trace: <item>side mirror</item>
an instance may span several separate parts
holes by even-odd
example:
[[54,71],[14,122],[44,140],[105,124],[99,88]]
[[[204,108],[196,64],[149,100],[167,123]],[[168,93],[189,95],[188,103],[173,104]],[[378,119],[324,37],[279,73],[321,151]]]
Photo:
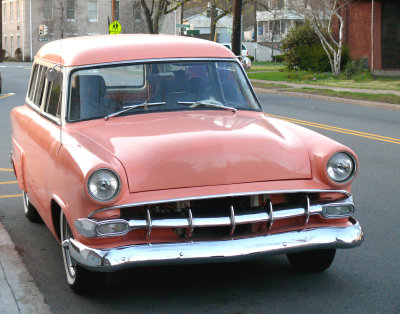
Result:
[[46,71],[46,77],[49,82],[52,82],[56,80],[58,76],[58,70],[57,72],[56,67],[60,67],[61,69],[61,66],[59,65],[54,65],[54,66]]
[[247,56],[246,58],[245,56],[241,58],[241,62],[245,70],[249,70],[250,69],[252,65],[251,61]]

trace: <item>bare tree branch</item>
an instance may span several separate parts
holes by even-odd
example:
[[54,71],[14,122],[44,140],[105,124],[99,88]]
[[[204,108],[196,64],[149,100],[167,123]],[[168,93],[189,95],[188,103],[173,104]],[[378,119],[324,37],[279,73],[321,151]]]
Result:
[[159,33],[162,20],[164,16],[168,14],[173,12],[179,8],[184,4],[193,0],[177,0],[173,1],[169,0],[152,0],[149,7],[149,0],[141,0],[140,2],[144,13],[149,32],[150,34],[155,34]]

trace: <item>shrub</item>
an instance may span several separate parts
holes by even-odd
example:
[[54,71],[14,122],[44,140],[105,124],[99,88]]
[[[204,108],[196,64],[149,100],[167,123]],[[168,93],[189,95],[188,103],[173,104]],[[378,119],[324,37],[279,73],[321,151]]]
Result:
[[341,65],[341,70],[345,69],[346,65],[350,62],[351,62],[351,58],[349,52],[349,50],[348,46],[345,45],[342,50]]
[[[369,74],[368,64],[367,60],[364,58],[356,60],[353,60],[347,63],[342,72],[342,76],[348,79],[359,77],[359,81],[361,79],[362,81],[363,74]],[[364,75],[364,79],[366,76]]]
[[15,51],[14,56],[17,61],[22,61],[22,52],[21,48],[17,48]]
[[303,46],[299,47],[297,51],[299,58],[299,68],[305,70],[315,72],[327,72],[331,69],[328,57],[321,44],[315,44],[311,46]]
[[284,56],[285,55],[276,55],[275,57],[274,55],[275,62],[282,63],[283,63],[285,59]]
[[289,69],[302,69],[303,64],[301,58],[299,54],[299,49],[307,49],[304,47],[308,47],[316,45],[320,45],[320,41],[318,36],[312,28],[310,23],[306,22],[306,23],[291,29],[286,36],[282,39],[281,43],[281,47],[284,52],[284,61]]
[[254,56],[249,55],[248,57],[252,63],[253,61],[254,63]]

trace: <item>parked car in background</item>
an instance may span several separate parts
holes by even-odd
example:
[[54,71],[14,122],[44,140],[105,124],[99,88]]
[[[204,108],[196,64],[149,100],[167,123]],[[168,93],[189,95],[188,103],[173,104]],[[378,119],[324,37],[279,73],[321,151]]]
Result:
[[[249,53],[247,49],[244,44],[242,44],[241,55],[245,57],[248,57],[249,55]],[[231,50],[232,50],[232,44],[230,43],[222,43],[222,45]]]
[[0,95],[2,92],[2,82],[1,71],[0,74]]
[[232,53],[220,44],[193,38],[158,35],[106,35],[65,39],[43,45],[34,60],[25,104],[12,110],[12,162],[23,196],[25,215],[31,221],[43,221],[61,245],[68,285],[79,293],[100,287],[105,273],[126,268],[159,264],[231,261],[285,253],[294,267],[302,271],[322,271],[331,265],[337,248],[354,248],[362,243],[363,231],[359,223],[353,218],[355,207],[351,193],[351,185],[358,169],[358,158],[350,148],[305,128],[265,115],[240,62]]

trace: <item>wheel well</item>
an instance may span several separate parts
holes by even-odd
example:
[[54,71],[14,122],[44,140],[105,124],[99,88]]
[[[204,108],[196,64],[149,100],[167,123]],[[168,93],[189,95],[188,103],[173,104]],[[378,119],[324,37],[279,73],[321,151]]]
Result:
[[61,241],[60,226],[60,216],[61,208],[55,200],[52,200],[51,202],[51,206],[52,220],[53,226],[55,230],[58,240]]

